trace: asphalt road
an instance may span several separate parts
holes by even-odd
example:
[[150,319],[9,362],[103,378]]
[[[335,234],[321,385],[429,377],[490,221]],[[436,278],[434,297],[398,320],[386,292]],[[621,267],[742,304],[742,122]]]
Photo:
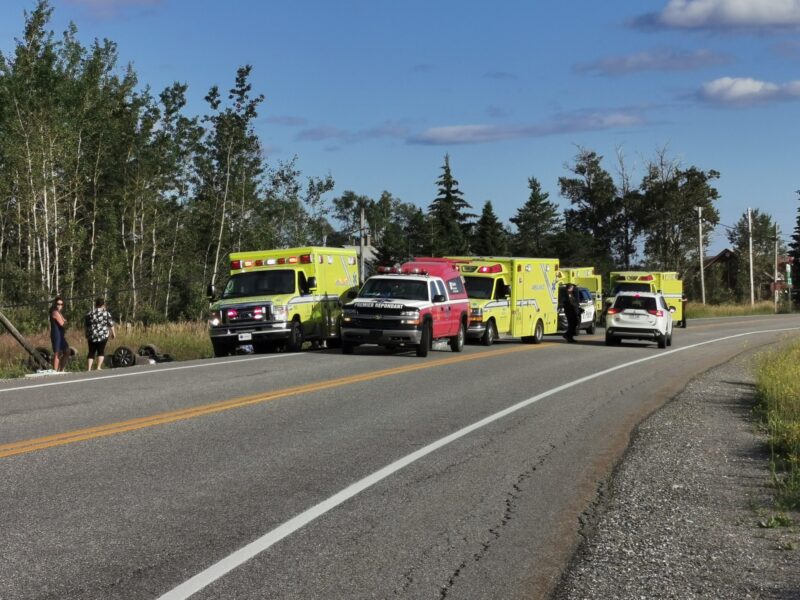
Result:
[[501,342],[490,348],[470,345],[459,355],[444,347],[425,359],[363,347],[353,357],[325,351],[218,359],[0,384],[0,599],[43,598],[232,598],[539,598],[548,595],[579,541],[580,519],[623,451],[636,424],[682,389],[691,378],[747,349],[800,335],[800,316],[773,316],[690,321],[688,330],[676,330],[671,350],[633,342],[606,348],[601,335],[580,337],[575,346],[554,337],[537,346]]

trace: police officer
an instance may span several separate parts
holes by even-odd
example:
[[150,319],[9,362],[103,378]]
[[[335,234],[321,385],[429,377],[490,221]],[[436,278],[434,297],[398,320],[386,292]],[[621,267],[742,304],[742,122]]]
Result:
[[565,339],[570,343],[576,343],[575,337],[580,320],[581,308],[575,293],[575,285],[570,283],[565,286],[565,294],[563,300],[563,306],[564,312],[567,322],[567,329],[564,335]]

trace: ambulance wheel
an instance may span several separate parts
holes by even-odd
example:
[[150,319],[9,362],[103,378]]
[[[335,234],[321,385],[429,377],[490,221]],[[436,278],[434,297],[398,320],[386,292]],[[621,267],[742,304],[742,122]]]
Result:
[[286,346],[287,350],[291,352],[298,352],[302,349],[303,341],[303,335],[300,322],[295,320],[291,322],[289,335]]
[[224,342],[214,341],[212,340],[213,353],[214,357],[219,357],[228,356],[231,354],[232,348],[231,346]]
[[541,320],[538,320],[534,330],[534,334],[531,339],[531,343],[536,344],[540,344],[542,341],[544,333],[543,330],[543,324]]
[[356,344],[352,342],[342,341],[341,344],[341,348],[342,354],[349,355],[353,354],[353,351]]
[[487,324],[483,335],[481,338],[481,343],[485,346],[491,346],[497,338],[498,335],[494,321],[490,320]]
[[596,325],[594,321],[593,320],[589,327],[586,328],[586,333],[590,335],[591,335],[595,334],[596,330]]
[[667,344],[667,338],[666,334],[662,334],[657,337],[657,342],[658,348],[662,349],[666,348]]
[[423,325],[420,341],[416,348],[416,355],[419,357],[425,357],[428,355],[432,342],[432,334],[430,322],[425,322]]
[[458,325],[459,327],[458,334],[450,338],[450,347],[453,352],[459,352],[463,351],[466,336],[465,331],[465,326],[463,322]]

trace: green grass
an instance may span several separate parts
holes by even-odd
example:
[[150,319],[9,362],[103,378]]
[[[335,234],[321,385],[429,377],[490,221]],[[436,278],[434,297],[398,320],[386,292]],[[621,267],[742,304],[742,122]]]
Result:
[[757,368],[757,389],[760,407],[767,428],[772,455],[771,463],[777,491],[777,500],[780,507],[787,509],[800,509],[800,342],[796,342],[791,345],[766,354],[759,360]]
[[[109,341],[106,350],[107,356],[120,346],[126,346],[136,352],[140,346],[151,344],[157,346],[160,352],[169,354],[176,360],[186,360],[211,357],[213,355],[206,322],[185,322],[145,326],[141,325],[132,326],[116,325],[117,338]],[[0,378],[9,378],[20,377],[33,371],[26,365],[29,356],[7,332],[0,336]],[[67,339],[70,345],[76,349],[78,355],[68,364],[68,370],[73,371],[85,370],[86,366],[87,344],[82,331],[67,330]],[[35,347],[44,347],[50,349],[49,331],[41,331],[27,336],[28,341]]]
[[774,306],[773,302],[767,301],[761,301],[752,306],[750,303],[735,304],[731,303],[715,305],[698,303],[699,302],[688,302],[686,309],[687,319],[697,318],[720,317],[752,315],[769,314],[774,314]]

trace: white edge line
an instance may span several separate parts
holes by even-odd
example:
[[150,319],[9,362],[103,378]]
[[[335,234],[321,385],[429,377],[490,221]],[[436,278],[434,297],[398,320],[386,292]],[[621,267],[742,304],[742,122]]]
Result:
[[172,371],[216,366],[229,365],[258,360],[271,360],[284,358],[299,357],[303,355],[302,353],[293,353],[268,356],[253,357],[223,361],[163,368],[159,368],[151,370],[143,370],[127,373],[114,374],[102,376],[59,381],[21,386],[10,388],[0,388],[0,394],[8,392],[26,390],[59,385],[64,385],[82,383],[90,383],[110,379],[146,375],[150,375]]
[[354,483],[325,500],[306,510],[226,557],[159,597],[159,600],[183,600],[202,590],[231,571],[334,508],[400,470],[431,453],[472,432],[541,400],[557,393],[624,368],[709,344],[751,335],[800,330],[800,327],[795,327],[742,333],[697,343],[689,346],[671,350],[612,367],[561,385],[522,401],[463,428],[416,451],[390,464]]

